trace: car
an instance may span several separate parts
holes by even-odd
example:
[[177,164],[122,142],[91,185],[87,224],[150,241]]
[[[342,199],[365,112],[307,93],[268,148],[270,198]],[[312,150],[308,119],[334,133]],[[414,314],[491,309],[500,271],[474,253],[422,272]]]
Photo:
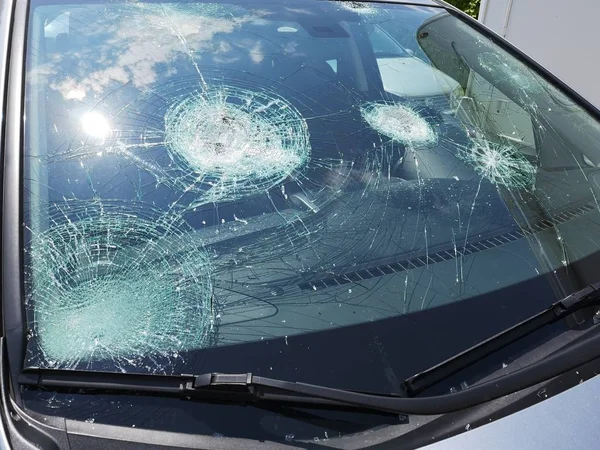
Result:
[[415,56],[415,52],[409,49],[405,49],[380,25],[374,24],[369,34],[369,38],[372,44],[384,90],[395,95],[409,99],[415,102],[422,102],[425,106],[434,107],[443,112],[445,108],[456,107],[464,94],[461,86],[456,80],[437,69],[432,65]]
[[[216,0],[206,1],[6,0],[0,7],[0,104],[2,108],[2,316],[0,390],[1,407],[0,448],[98,449],[115,448],[279,449],[304,448],[374,449],[536,447],[556,443],[561,449],[595,442],[594,405],[583,400],[598,397],[600,282],[597,271],[600,255],[600,112],[584,98],[503,39],[443,1]],[[569,433],[557,433],[556,414],[562,414]]]

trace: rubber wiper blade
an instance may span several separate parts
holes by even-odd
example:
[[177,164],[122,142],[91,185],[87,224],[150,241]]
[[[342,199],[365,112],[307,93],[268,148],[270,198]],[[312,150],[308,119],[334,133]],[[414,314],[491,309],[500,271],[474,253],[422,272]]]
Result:
[[355,409],[385,413],[435,415],[458,411],[493,400],[535,385],[579,367],[600,357],[600,334],[595,334],[530,365],[500,377],[474,385],[463,391],[439,396],[406,398],[387,394],[375,394],[331,388],[317,385],[279,380],[245,374],[216,374],[171,376],[163,375],[142,375],[123,373],[92,372],[52,369],[24,368],[18,379],[18,383],[40,388],[67,389],[82,389],[86,392],[92,391],[162,395],[203,398],[221,402],[229,400],[236,403],[244,402],[244,395],[250,401],[270,401],[296,404],[307,407],[313,405],[344,409]]
[[[355,399],[354,395],[369,396],[373,394],[356,391],[347,391],[320,386],[279,380],[254,375],[250,373],[237,374],[225,373],[209,373],[198,375],[171,375],[141,374],[51,369],[29,367],[23,369],[18,380],[19,384],[39,388],[49,388],[57,390],[74,390],[84,393],[103,393],[126,394],[178,397],[189,399],[199,399],[209,402],[245,404],[264,402],[282,403],[297,406],[340,410],[361,411],[386,415],[396,415],[400,413],[389,407],[374,405],[364,405]],[[339,397],[330,395],[334,391],[341,394],[343,400],[335,399]],[[395,398],[395,395],[376,395],[382,398]]]
[[552,304],[547,309],[452,357],[430,368],[407,379],[402,383],[403,393],[408,397],[413,397],[491,354],[524,337],[544,327],[560,320],[583,308],[600,304],[600,283],[596,283],[568,296],[563,299]]
[[[490,401],[532,386],[569,371],[600,357],[600,334],[595,334],[530,365],[498,378],[477,384],[460,392],[430,397],[404,397],[391,394],[377,394],[345,390],[298,382],[278,380],[246,373],[242,374],[211,373],[199,375],[160,375],[83,371],[34,368],[23,368],[18,380],[19,384],[40,388],[65,389],[138,394],[176,396],[218,402],[265,402],[289,403],[306,407],[320,407],[401,414],[437,415],[461,410]],[[422,373],[408,379],[405,383],[417,390],[445,378],[489,354],[540,328],[563,318],[585,307],[600,304],[600,282],[553,304],[545,311]]]

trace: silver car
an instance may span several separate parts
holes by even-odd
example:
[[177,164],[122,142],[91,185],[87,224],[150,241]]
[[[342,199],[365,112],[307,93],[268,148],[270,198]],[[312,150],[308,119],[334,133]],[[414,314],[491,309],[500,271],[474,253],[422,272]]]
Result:
[[[372,2],[313,0],[143,0],[5,0],[0,17],[0,84],[2,168],[1,448],[132,449],[166,448],[253,449],[523,448],[593,446],[598,433],[592,426],[598,389],[600,298],[600,112],[537,64],[473,20],[444,3],[431,0]],[[572,436],[560,442],[556,414]]]

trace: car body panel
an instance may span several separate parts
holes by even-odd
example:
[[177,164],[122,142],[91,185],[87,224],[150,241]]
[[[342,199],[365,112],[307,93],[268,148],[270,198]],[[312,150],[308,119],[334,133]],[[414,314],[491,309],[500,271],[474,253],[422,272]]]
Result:
[[[597,376],[553,397],[489,424],[422,448],[429,450],[469,450],[474,449],[499,450],[510,449],[529,450],[589,449],[596,448],[600,439],[600,428],[596,426],[600,419],[600,377]],[[466,429],[471,430],[467,424]],[[544,395],[542,390],[540,395]]]

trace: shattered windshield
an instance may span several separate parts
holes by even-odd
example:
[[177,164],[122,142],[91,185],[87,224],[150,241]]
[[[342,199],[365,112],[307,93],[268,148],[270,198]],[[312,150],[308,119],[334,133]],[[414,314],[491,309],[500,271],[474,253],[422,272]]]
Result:
[[[316,0],[203,2],[62,2],[33,0],[28,31],[25,106],[24,192],[25,296],[27,319],[27,366],[151,373],[198,373],[205,351],[279,338],[284,352],[299,336],[360,325],[443,307],[545,275],[558,298],[584,282],[600,245],[598,190],[600,178],[599,125],[589,114],[535,71],[440,7]],[[272,361],[264,361],[263,370],[272,370]]]

